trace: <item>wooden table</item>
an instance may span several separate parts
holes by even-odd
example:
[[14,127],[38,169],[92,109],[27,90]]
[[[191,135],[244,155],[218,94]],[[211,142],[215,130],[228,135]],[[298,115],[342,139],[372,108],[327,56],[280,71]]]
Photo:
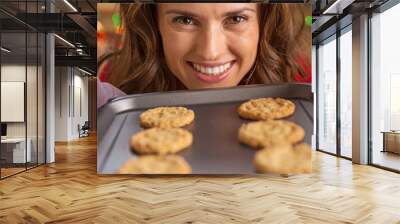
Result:
[[26,138],[4,138],[6,139],[1,139],[2,150],[3,156],[2,154],[2,159],[5,159],[6,163],[16,163],[14,164],[21,163],[30,162],[31,160],[31,150],[32,142],[30,138],[24,139]]
[[400,131],[384,131],[380,132],[383,134],[383,151],[381,152],[390,152],[398,154],[400,154]]

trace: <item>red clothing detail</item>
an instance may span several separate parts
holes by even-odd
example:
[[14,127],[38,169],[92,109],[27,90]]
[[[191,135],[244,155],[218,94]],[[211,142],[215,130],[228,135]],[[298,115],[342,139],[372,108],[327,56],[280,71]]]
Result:
[[298,63],[303,70],[305,74],[305,77],[302,77],[301,74],[297,74],[295,77],[295,81],[298,82],[302,82],[311,83],[312,81],[312,68],[310,64],[306,62],[305,62],[303,58],[300,58],[298,61]]
[[109,63],[105,63],[103,68],[101,70],[99,74],[99,78],[101,82],[107,82],[107,77],[110,71],[108,70],[110,70],[110,66]]

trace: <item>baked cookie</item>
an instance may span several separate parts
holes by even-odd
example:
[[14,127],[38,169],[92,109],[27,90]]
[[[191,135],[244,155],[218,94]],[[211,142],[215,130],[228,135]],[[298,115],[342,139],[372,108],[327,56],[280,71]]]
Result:
[[189,164],[185,161],[183,157],[175,155],[168,155],[164,156],[154,155],[148,155],[142,156],[137,158],[128,160],[117,172],[121,174],[187,174],[191,173],[191,168]]
[[193,111],[184,107],[159,107],[150,109],[140,114],[140,122],[141,126],[146,128],[155,127],[161,127],[165,128],[172,127],[182,127],[189,124],[193,121],[195,116]]
[[303,143],[293,146],[289,144],[276,145],[272,147],[266,148],[257,152],[254,159],[254,163],[257,171],[263,173],[287,174],[304,173],[308,173],[312,172],[312,168],[311,147],[308,145]]
[[238,134],[239,141],[257,149],[257,148],[268,147],[278,144],[287,143],[292,144],[297,143],[303,140],[305,134],[304,129],[292,122],[283,120],[269,120],[265,121],[259,121],[247,123],[242,125],[239,130],[239,136]]
[[188,147],[192,144],[193,140],[192,134],[188,131],[184,129],[180,128],[151,128],[139,132],[131,137],[131,146],[133,150],[140,154],[159,154],[161,155],[166,154],[175,153],[183,149]]
[[280,98],[259,98],[257,99],[252,99],[240,105],[238,109],[238,113],[242,118],[254,120],[280,119],[281,118],[287,117],[293,114],[295,110],[295,105],[292,101]]

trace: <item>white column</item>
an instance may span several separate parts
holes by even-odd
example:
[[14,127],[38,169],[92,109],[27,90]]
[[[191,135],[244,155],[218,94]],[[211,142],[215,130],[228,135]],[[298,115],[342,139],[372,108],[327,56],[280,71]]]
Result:
[[55,147],[54,143],[55,129],[55,68],[55,57],[54,50],[55,46],[54,39],[54,34],[46,34],[46,59],[47,63],[46,72],[46,104],[46,147],[46,163],[51,163],[55,161]]
[[316,112],[317,107],[316,103],[317,99],[317,95],[316,88],[317,90],[316,83],[316,60],[316,46],[314,45],[312,45],[312,91],[314,100],[313,104],[314,106],[313,115],[314,119],[313,124],[312,145],[312,149],[316,150],[316,141],[317,143],[316,135],[317,137],[316,128],[317,123],[316,120],[317,115]]
[[352,57],[352,68],[353,72],[352,87],[352,96],[353,94],[352,106],[352,159],[354,163],[361,164],[368,164],[368,38],[368,15],[365,14],[353,20],[352,29],[353,33],[352,36],[352,48],[353,52]]
[[[46,163],[50,163],[55,162],[55,146],[54,142],[55,130],[55,45],[54,34],[50,33],[46,35],[46,95]],[[50,1],[46,1],[46,12],[54,12],[54,6]]]

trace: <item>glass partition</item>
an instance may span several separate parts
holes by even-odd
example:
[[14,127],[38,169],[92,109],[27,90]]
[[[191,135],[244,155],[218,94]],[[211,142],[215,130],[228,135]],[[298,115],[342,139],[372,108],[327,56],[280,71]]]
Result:
[[318,97],[318,150],[336,154],[336,54],[336,36],[333,36],[319,45],[318,50]]
[[372,143],[371,158],[372,164],[400,171],[400,102],[399,98],[400,92],[400,64],[398,58],[398,52],[400,52],[400,46],[399,44],[400,34],[396,28],[400,19],[400,3],[381,13],[373,15],[371,19],[372,39],[371,57],[372,61],[371,65],[372,69],[371,74],[371,100],[370,98],[371,108],[370,115],[371,125],[370,134]]
[[345,157],[352,158],[352,33],[351,26],[348,26],[342,33],[340,37],[340,154]]
[[46,148],[45,141],[45,108],[46,90],[45,92],[46,87],[45,80],[46,82],[45,75],[46,56],[45,47],[46,41],[44,33],[38,33],[38,53],[37,76],[37,103],[38,101],[37,110],[37,159],[38,165],[45,163],[46,155],[45,146]]
[[8,51],[2,50],[1,65],[1,122],[4,130],[2,134],[1,145],[2,171],[1,169],[2,178],[26,170],[26,162],[30,162],[31,153],[28,142],[28,151],[27,148],[26,95],[27,84],[26,86],[27,70],[26,62],[27,58],[26,37],[26,32],[16,32],[4,33],[1,34],[1,44],[2,48]]
[[38,102],[37,103],[38,94],[38,90],[37,86],[38,82],[38,65],[37,67],[38,58],[37,53],[38,55],[37,46],[38,36],[36,32],[28,32],[27,35],[27,45],[28,58],[27,65],[27,96],[26,100],[27,106],[26,108],[27,112],[27,139],[28,145],[27,150],[31,152],[30,155],[30,161],[28,161],[27,166],[29,168],[37,165],[37,151],[38,147],[37,134],[37,122],[38,122],[37,118],[38,114],[37,108]]
[[26,17],[28,13],[39,13],[43,11],[44,1],[0,1],[0,9],[0,43],[1,49],[0,66],[1,96],[0,100],[1,122],[1,129],[2,135],[0,147],[0,178],[4,178],[11,175],[21,172],[45,162],[45,70],[44,68],[46,55],[45,48],[45,35],[35,28],[23,22],[21,19]]

